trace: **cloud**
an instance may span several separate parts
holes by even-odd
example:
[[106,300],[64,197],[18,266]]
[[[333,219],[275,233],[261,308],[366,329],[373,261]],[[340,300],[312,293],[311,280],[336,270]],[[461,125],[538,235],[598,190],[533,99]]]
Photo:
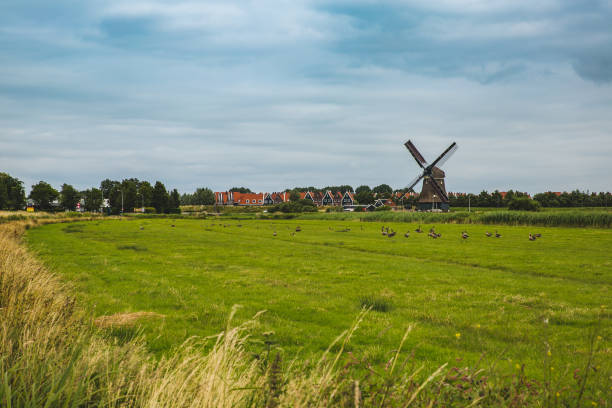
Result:
[[219,190],[240,184],[263,190],[276,190],[296,185],[371,184],[388,183],[400,188],[413,178],[416,168],[401,143],[411,137],[427,157],[433,157],[455,139],[461,148],[445,166],[450,190],[470,190],[516,188],[530,191],[573,188],[610,189],[601,174],[611,173],[610,64],[610,8],[601,2],[578,7],[574,2],[480,1],[339,2],[262,0],[233,2],[139,1],[72,2],[60,5],[5,3],[0,7],[0,168],[32,184],[42,178],[58,185],[66,181],[84,189],[105,178],[133,177],[162,181],[185,192],[205,185]]

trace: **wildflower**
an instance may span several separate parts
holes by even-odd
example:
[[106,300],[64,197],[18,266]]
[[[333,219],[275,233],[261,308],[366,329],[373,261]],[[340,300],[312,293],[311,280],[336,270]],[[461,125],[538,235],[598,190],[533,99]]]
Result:
[[518,363],[515,365],[516,369],[520,369],[520,365]]
[[592,406],[597,406],[598,405],[595,401],[591,401]]
[[550,369],[550,371],[554,371],[554,367],[551,366]]
[[460,339],[461,335],[458,331],[456,334],[455,332],[455,337],[458,339]]
[[556,392],[556,397],[560,397],[560,392]]
[[478,330],[481,326],[481,325],[477,323],[475,326]]
[[550,350],[547,351],[547,356],[550,357],[551,357],[552,354]]
[[598,334],[597,339],[598,340],[600,340],[598,341],[602,340],[602,336],[599,336]]

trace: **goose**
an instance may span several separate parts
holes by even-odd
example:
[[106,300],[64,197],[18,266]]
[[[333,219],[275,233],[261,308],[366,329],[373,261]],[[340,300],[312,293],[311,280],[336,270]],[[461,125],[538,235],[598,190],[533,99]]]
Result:
[[529,239],[530,241],[534,241],[536,240],[536,236],[535,236],[530,233],[529,235]]
[[500,238],[502,235],[497,232],[497,229],[495,235],[496,238]]
[[174,223],[173,225],[172,223],[171,227],[175,227]]
[[407,232],[404,234],[405,238],[409,238],[410,235],[409,232]]
[[387,237],[391,238],[395,236],[397,234],[395,233],[397,232],[393,231],[387,235],[389,236]]
[[470,237],[469,236],[467,233],[467,232],[463,231],[461,234],[461,236],[464,240]]
[[295,231],[298,232],[302,231],[301,230],[301,227],[299,226],[297,226]]
[[383,230],[381,234],[384,236],[388,235],[386,234],[388,233],[384,231]]
[[541,237],[541,233],[537,233],[533,235],[537,238],[540,238]]
[[491,237],[492,235],[493,234],[487,231],[485,234],[487,237]]
[[415,231],[415,232],[420,233],[424,232],[421,230],[421,226],[419,224],[419,226]]
[[437,235],[437,238],[439,238],[443,235],[440,233],[435,234]]
[[273,233],[273,236],[277,236],[277,232],[275,230]]
[[144,227],[142,226],[140,226],[140,230],[144,230]]

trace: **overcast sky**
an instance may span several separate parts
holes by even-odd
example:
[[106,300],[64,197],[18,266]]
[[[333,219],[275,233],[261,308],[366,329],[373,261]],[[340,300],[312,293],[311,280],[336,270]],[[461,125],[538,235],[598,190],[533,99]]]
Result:
[[430,162],[454,140],[460,148],[445,165],[447,190],[472,192],[515,189],[531,192],[580,189],[598,191],[612,188],[612,1],[539,0],[271,1],[41,1],[0,1],[0,168],[30,185],[42,179],[57,187],[66,182],[78,188],[96,187],[103,178],[159,180],[186,193],[204,185],[220,191],[240,184],[258,191],[274,191],[294,186],[385,184],[402,188],[417,174],[418,167],[402,144],[410,138]]

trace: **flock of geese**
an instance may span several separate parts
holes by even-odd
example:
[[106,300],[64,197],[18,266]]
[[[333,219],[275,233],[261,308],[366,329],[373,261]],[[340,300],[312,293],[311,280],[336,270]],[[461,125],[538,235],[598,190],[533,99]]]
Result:
[[[395,231],[389,227],[381,226],[381,235],[390,238],[396,237],[396,231]],[[431,227],[427,235],[433,239],[437,239],[442,237],[441,233],[435,231],[435,227]],[[534,241],[537,239],[542,237],[542,233],[529,233],[528,237],[529,241]],[[494,234],[488,231],[484,233],[486,237],[491,237],[500,238],[503,236],[496,230]],[[462,240],[466,240],[470,237],[466,231],[462,231],[461,236]],[[297,233],[303,231],[299,225],[295,228],[295,232],[291,232],[290,235],[293,236]],[[350,228],[347,227],[342,230],[334,230],[337,232],[351,232]],[[419,224],[419,227],[415,229],[415,232],[420,234],[424,232]],[[410,231],[407,231],[404,235],[405,239],[410,237]],[[278,235],[276,230],[273,230],[273,236],[275,237]],[[219,224],[219,226],[227,227],[231,225]],[[242,227],[242,224],[237,224],[236,227]],[[144,230],[144,227],[140,225],[140,230]],[[171,227],[175,228],[175,224],[171,224]],[[328,230],[334,231],[331,226]],[[361,226],[361,230],[363,230],[363,226]],[[211,224],[213,227],[215,224]]]

